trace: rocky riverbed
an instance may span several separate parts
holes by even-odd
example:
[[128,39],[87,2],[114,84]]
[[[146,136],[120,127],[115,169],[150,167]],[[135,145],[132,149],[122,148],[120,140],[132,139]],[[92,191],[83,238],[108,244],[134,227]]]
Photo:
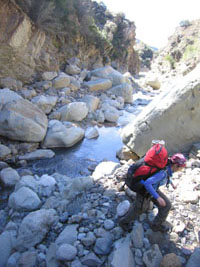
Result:
[[153,208],[147,213],[140,216],[139,220],[134,222],[131,233],[123,231],[118,224],[118,217],[126,212],[128,204],[127,200],[134,202],[135,194],[129,190],[119,191],[127,165],[107,161],[99,164],[91,176],[77,178],[75,179],[56,173],[50,176],[46,175],[40,176],[27,174],[20,177],[14,169],[3,169],[0,176],[18,180],[15,186],[15,192],[11,193],[9,197],[8,206],[1,210],[1,234],[0,238],[1,248],[1,266],[106,266],[198,266],[199,260],[199,226],[200,222],[199,205],[200,190],[199,186],[200,168],[200,161],[192,159],[188,162],[188,167],[182,172],[177,174],[174,179],[178,186],[177,190],[168,189],[168,194],[173,204],[173,208],[168,217],[168,222],[171,226],[171,231],[165,234],[158,232],[152,232],[149,223],[156,214],[157,210]]
[[[50,267],[63,266],[76,267],[89,266],[126,267],[140,266],[161,267],[178,266],[195,267],[199,266],[200,254],[199,242],[200,226],[199,205],[200,189],[199,185],[200,173],[199,146],[195,145],[192,152],[188,156],[188,166],[184,171],[175,175],[174,179],[178,186],[177,190],[163,188],[167,193],[173,204],[168,220],[171,229],[169,233],[153,232],[150,227],[150,223],[155,216],[157,211],[154,207],[147,213],[140,216],[139,220],[134,222],[130,232],[123,231],[118,224],[118,218],[126,213],[130,201],[135,201],[135,194],[126,188],[122,192],[123,178],[132,159],[136,159],[134,154],[122,149],[116,158],[109,153],[103,153],[108,149],[118,150],[120,129],[140,113],[144,107],[159,91],[154,91],[148,87],[144,90],[129,76],[128,78],[109,68],[97,70],[95,75],[106,76],[100,79],[96,78],[86,82],[80,77],[86,77],[86,73],[82,71],[79,75],[70,76],[65,74],[46,73],[43,77],[51,79],[44,82],[38,82],[27,88],[17,88],[23,86],[10,79],[4,81],[12,90],[3,88],[0,92],[1,96],[1,115],[9,121],[8,128],[1,129],[2,136],[0,147],[1,160],[0,165],[1,194],[0,229],[0,242],[1,248],[0,266],[33,266]],[[24,132],[14,126],[15,120],[11,120],[6,114],[7,110],[17,119]],[[30,128],[25,128],[28,122],[39,131],[36,136]],[[33,117],[27,112],[32,108]],[[33,142],[36,137],[41,141]],[[69,87],[62,88],[67,83]],[[116,82],[120,84],[112,87]],[[55,147],[61,150],[56,152]],[[27,103],[22,97],[28,99]],[[131,117],[127,117],[127,111]],[[45,128],[47,132],[44,138]],[[18,140],[12,140],[17,136]]]

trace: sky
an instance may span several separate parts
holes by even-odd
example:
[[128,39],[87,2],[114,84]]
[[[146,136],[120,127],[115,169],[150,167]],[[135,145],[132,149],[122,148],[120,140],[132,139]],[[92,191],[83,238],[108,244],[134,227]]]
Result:
[[100,0],[99,2],[103,2],[111,12],[121,12],[125,13],[127,19],[135,22],[136,28],[136,38],[142,41],[148,45],[158,48],[161,48],[167,45],[168,38],[174,33],[176,28],[182,20],[189,20],[200,19],[199,4],[199,0]]

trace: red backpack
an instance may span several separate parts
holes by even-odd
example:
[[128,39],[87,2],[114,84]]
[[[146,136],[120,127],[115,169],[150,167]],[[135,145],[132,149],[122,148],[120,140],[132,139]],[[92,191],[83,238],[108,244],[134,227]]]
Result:
[[145,180],[155,173],[166,167],[168,160],[168,153],[166,149],[163,145],[159,144],[155,144],[147,151],[144,157],[140,159],[129,167],[125,181],[125,184],[133,191],[137,192],[141,186],[140,187],[138,183],[141,179]]

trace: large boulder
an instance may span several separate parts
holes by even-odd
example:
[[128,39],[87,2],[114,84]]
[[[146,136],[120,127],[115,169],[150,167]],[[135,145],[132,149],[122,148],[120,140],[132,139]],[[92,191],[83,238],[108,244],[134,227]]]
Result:
[[93,112],[96,111],[100,102],[99,98],[92,95],[87,95],[83,97],[82,100],[84,102],[85,102],[89,111],[89,112]]
[[42,147],[46,148],[65,147],[70,147],[77,143],[83,138],[85,133],[83,129],[73,124],[69,123],[63,123],[59,121],[55,120],[51,120],[49,123],[48,130],[45,138],[43,144],[42,142]]
[[13,140],[23,141],[28,142],[39,142],[43,140],[45,136],[47,128],[48,121],[46,116],[40,109],[30,102],[26,100],[22,99],[16,99],[18,100],[8,102],[4,105],[0,106],[0,135],[7,137]]
[[1,104],[3,105],[8,103],[9,102],[16,100],[22,99],[22,97],[18,94],[17,93],[12,91],[8,88],[3,88],[5,89],[1,89],[0,92],[0,106]]
[[104,66],[106,67],[99,68],[92,71],[91,74],[93,76],[101,78],[110,79],[113,85],[114,86],[125,82],[126,79],[125,78],[121,73],[114,69],[110,66]]
[[88,89],[89,87],[90,92],[91,91],[106,90],[112,87],[112,83],[111,80],[107,79],[96,79],[98,80],[94,80],[86,82],[84,84]]
[[54,106],[56,105],[57,101],[57,96],[48,96],[40,95],[35,97],[30,101],[34,104],[38,106],[38,108],[40,108],[45,114],[49,114]]
[[56,214],[55,210],[51,209],[40,209],[42,210],[35,211],[30,213],[23,219],[21,224],[20,225],[17,240],[17,247],[22,251],[34,246],[42,241],[48,232],[49,229],[56,220]]
[[133,87],[128,83],[122,83],[122,84],[115,86],[109,90],[111,92],[117,96],[119,96],[123,97],[125,103],[130,103],[130,105],[133,101]]
[[200,103],[200,64],[195,70],[180,80],[174,84],[166,91],[164,91],[152,101],[136,119],[136,120],[125,127],[122,132],[122,138],[124,143],[134,152],[141,157],[150,146],[152,139],[161,139],[165,140],[167,148],[170,154],[179,151],[185,152],[189,150],[193,143],[198,143],[200,138],[199,126],[200,108],[199,101]]
[[88,114],[88,110],[87,106],[85,102],[73,102],[66,105],[65,105],[58,110],[61,114],[61,120],[64,121],[82,121]]
[[129,238],[127,237],[126,239],[118,241],[116,246],[111,256],[111,265],[109,266],[116,267],[122,267],[120,266],[129,267],[135,267],[135,262],[133,253],[131,249],[131,242]]
[[25,187],[22,187],[18,190],[10,195],[8,205],[15,210],[26,211],[32,211],[38,209],[40,206],[41,202],[37,194],[29,188],[24,186]]

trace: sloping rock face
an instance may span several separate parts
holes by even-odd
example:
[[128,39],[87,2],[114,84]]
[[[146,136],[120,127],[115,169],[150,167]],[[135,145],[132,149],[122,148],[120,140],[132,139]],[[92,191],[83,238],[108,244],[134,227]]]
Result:
[[134,23],[129,21],[122,15],[115,16],[108,12],[105,6],[89,0],[82,1],[78,0],[58,1],[54,0],[50,1],[43,0],[39,2],[19,0],[8,1],[0,0],[0,40],[1,44],[0,51],[0,78],[11,77],[19,80],[23,82],[30,82],[40,71],[59,71],[61,67],[63,68],[67,67],[67,60],[74,56],[79,57],[86,67],[92,67],[98,64],[101,66],[113,62],[116,68],[121,68],[132,73],[137,73],[139,70],[139,63],[137,55],[133,48],[135,41],[135,27]]
[[155,59],[151,66],[156,72],[158,71],[162,73],[168,73],[170,72],[173,76],[179,74],[185,75],[194,69],[200,61],[200,42],[199,38],[200,30],[200,20],[195,20],[191,21],[181,21],[179,27],[177,27],[174,33],[168,40],[168,44],[164,48],[159,51],[158,55]]
[[151,102],[137,118],[134,122],[126,126],[123,130],[122,134],[123,142],[135,153],[140,156],[144,155],[146,151],[150,146],[152,139],[164,139],[169,153],[173,153],[179,151],[188,151],[192,144],[198,142],[200,138],[199,122],[200,112],[200,70],[200,64],[196,69],[182,79],[180,79],[178,83],[162,93]]
[[[47,61],[47,54],[45,57],[45,51],[42,52],[42,48],[45,42],[46,38],[45,33],[37,29],[30,20],[21,10],[18,6],[9,1],[0,0],[0,7],[1,5],[0,16],[1,20],[0,27],[0,40],[1,44],[0,51],[0,77],[5,77],[9,76],[15,78],[25,81],[29,78],[34,75],[36,65],[41,66],[43,64],[50,66],[50,57]],[[56,70],[56,65],[51,62],[54,66]]]

